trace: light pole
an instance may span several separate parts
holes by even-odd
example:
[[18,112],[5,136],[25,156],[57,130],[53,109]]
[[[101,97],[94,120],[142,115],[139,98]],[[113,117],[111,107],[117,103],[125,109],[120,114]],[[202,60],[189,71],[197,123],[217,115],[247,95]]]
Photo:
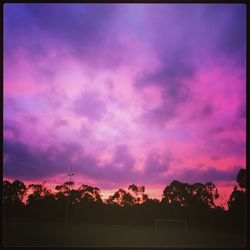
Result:
[[72,176],[75,174],[72,172],[72,165],[70,165],[70,172],[68,173],[69,179],[69,191],[67,199],[66,207],[65,216],[65,223],[67,226],[68,222],[69,211],[70,199],[70,189]]

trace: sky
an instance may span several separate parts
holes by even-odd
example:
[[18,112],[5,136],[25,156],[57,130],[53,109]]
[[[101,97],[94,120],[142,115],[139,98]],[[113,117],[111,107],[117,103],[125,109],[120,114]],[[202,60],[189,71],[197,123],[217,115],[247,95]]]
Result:
[[76,184],[86,184],[99,187],[102,193],[110,194],[119,188],[127,188],[129,184],[145,185],[147,193],[153,197],[161,197],[164,187],[174,180],[191,183],[200,182],[214,182],[225,198],[232,192],[239,169],[246,167],[246,6],[242,4],[30,4],[19,4],[9,3],[4,5],[4,80],[3,133],[4,137],[3,174],[6,179],[19,179],[25,182],[46,182],[49,186],[61,184],[68,180],[67,174],[71,164],[75,174],[73,178]]

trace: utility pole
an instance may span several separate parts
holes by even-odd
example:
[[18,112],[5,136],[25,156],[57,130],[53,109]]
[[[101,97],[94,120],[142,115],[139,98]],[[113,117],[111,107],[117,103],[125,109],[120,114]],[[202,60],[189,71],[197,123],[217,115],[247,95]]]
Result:
[[65,223],[67,226],[68,222],[69,211],[70,203],[70,189],[72,177],[74,174],[72,171],[72,165],[70,165],[70,170],[68,174],[69,178],[69,191],[67,199],[66,207],[65,216]]

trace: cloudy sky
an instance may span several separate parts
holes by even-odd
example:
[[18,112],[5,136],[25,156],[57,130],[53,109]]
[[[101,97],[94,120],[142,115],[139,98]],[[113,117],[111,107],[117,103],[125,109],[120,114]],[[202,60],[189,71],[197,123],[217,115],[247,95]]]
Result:
[[219,187],[232,191],[238,170],[246,166],[246,31],[246,6],[242,4],[4,4],[4,166],[3,170],[4,178],[35,182],[45,181],[52,185],[65,182],[68,178],[67,172],[71,163],[76,174],[73,179],[77,182],[98,186],[104,193],[133,183],[146,186],[146,192],[159,197],[164,187],[175,179],[191,183],[212,181]]

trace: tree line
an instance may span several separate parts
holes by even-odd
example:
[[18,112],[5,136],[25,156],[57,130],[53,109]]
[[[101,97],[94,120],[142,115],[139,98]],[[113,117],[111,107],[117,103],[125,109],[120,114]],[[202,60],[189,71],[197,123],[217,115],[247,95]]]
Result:
[[[237,184],[234,188],[228,201],[228,211],[221,206],[216,205],[215,201],[220,196],[216,187],[211,181],[205,184],[199,183],[190,184],[174,180],[164,188],[161,200],[149,198],[145,191],[145,187],[132,184],[128,186],[128,191],[120,188],[106,199],[102,199],[99,188],[84,184],[75,189],[73,182],[66,182],[61,185],[56,185],[54,193],[43,184],[31,184],[27,186],[20,180],[16,180],[11,183],[7,180],[3,180],[3,198],[4,218],[13,217],[31,217],[33,222],[45,221],[56,222],[61,222],[65,221],[66,209],[68,209],[68,219],[69,223],[118,224],[143,225],[153,225],[156,219],[184,219],[188,221],[189,227],[213,227],[224,229],[241,231],[245,231],[246,211],[246,169],[240,169],[236,177]],[[28,196],[26,202],[24,202],[24,196]]]

